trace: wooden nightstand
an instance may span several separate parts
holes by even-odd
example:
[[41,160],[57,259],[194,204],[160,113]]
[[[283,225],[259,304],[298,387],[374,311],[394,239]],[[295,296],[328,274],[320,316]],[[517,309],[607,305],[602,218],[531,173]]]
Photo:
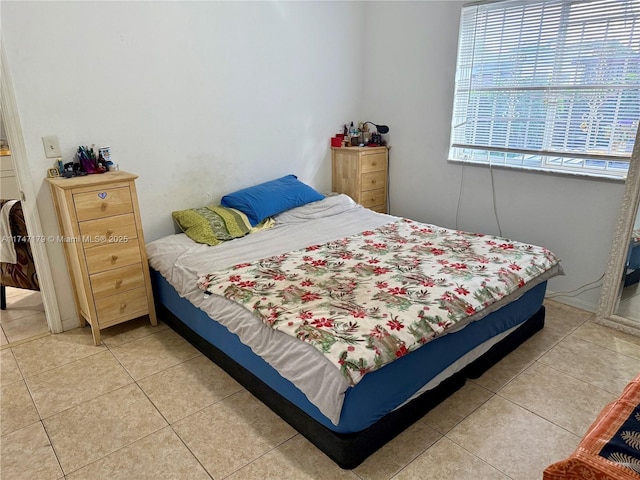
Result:
[[70,178],[46,178],[50,184],[61,235],[56,241],[63,242],[67,265],[73,286],[75,301],[82,323],[90,323],[95,344],[100,345],[100,330],[148,314],[152,326],[157,324],[145,246],[135,186],[136,175],[121,171]]
[[383,213],[387,213],[388,147],[347,147],[345,148],[332,148],[332,191],[346,194],[365,207]]

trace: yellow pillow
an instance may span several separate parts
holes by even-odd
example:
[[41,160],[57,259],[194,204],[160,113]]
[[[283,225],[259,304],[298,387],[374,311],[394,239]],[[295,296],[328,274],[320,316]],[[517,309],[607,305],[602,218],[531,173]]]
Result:
[[172,212],[172,216],[182,231],[194,241],[214,246],[226,241],[244,236],[252,232],[273,226],[273,220],[269,218],[252,228],[247,216],[242,212],[236,209],[219,206],[207,206],[203,207]]

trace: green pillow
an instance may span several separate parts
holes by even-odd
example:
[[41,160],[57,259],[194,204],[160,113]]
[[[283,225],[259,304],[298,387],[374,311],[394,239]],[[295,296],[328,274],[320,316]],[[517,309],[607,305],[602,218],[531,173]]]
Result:
[[[219,206],[208,206],[204,207],[171,212],[172,216],[179,226],[181,230],[195,242],[207,244],[213,246],[232,239],[242,237],[254,230],[251,225],[246,215],[238,210]],[[265,228],[260,225],[256,228]]]

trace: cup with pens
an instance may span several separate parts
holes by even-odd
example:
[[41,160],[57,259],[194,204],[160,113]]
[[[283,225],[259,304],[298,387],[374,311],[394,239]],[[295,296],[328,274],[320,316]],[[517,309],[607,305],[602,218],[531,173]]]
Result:
[[102,155],[96,156],[93,146],[89,148],[85,146],[79,146],[77,153],[78,162],[82,170],[89,174],[103,173],[107,171],[107,169]]

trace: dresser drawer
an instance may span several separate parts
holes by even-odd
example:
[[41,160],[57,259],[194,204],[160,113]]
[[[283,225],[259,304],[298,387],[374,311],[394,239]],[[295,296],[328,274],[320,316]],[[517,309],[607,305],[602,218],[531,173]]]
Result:
[[385,188],[380,188],[378,189],[370,190],[361,193],[360,198],[360,204],[365,207],[368,208],[379,205],[385,205],[386,203]]
[[82,221],[89,220],[133,212],[133,206],[129,187],[118,187],[73,194],[73,197],[78,221]]
[[386,179],[385,171],[378,171],[376,172],[366,173],[362,175],[361,180],[361,190],[365,191],[375,189],[384,188]]
[[141,255],[137,238],[124,243],[115,243],[98,246],[93,248],[85,249],[85,256],[89,273],[92,274],[141,262]]
[[371,206],[373,207],[367,207],[370,209],[379,213],[387,213],[387,209],[385,204],[380,204],[382,205]]
[[126,243],[128,239],[133,239],[137,238],[137,232],[134,215],[132,213],[117,216],[79,222],[81,235],[85,244],[85,248],[89,248],[106,244],[121,243]]
[[95,299],[99,299],[129,290],[145,286],[144,281],[144,276],[141,263],[110,270],[91,275],[90,278],[93,294]]
[[386,171],[386,154],[382,152],[378,153],[364,154],[361,157],[361,172],[366,173],[376,171]]
[[144,315],[148,313],[148,301],[146,288],[142,287],[100,299],[96,299],[95,303],[98,321],[101,329],[102,328],[119,323],[125,319],[132,319]]

